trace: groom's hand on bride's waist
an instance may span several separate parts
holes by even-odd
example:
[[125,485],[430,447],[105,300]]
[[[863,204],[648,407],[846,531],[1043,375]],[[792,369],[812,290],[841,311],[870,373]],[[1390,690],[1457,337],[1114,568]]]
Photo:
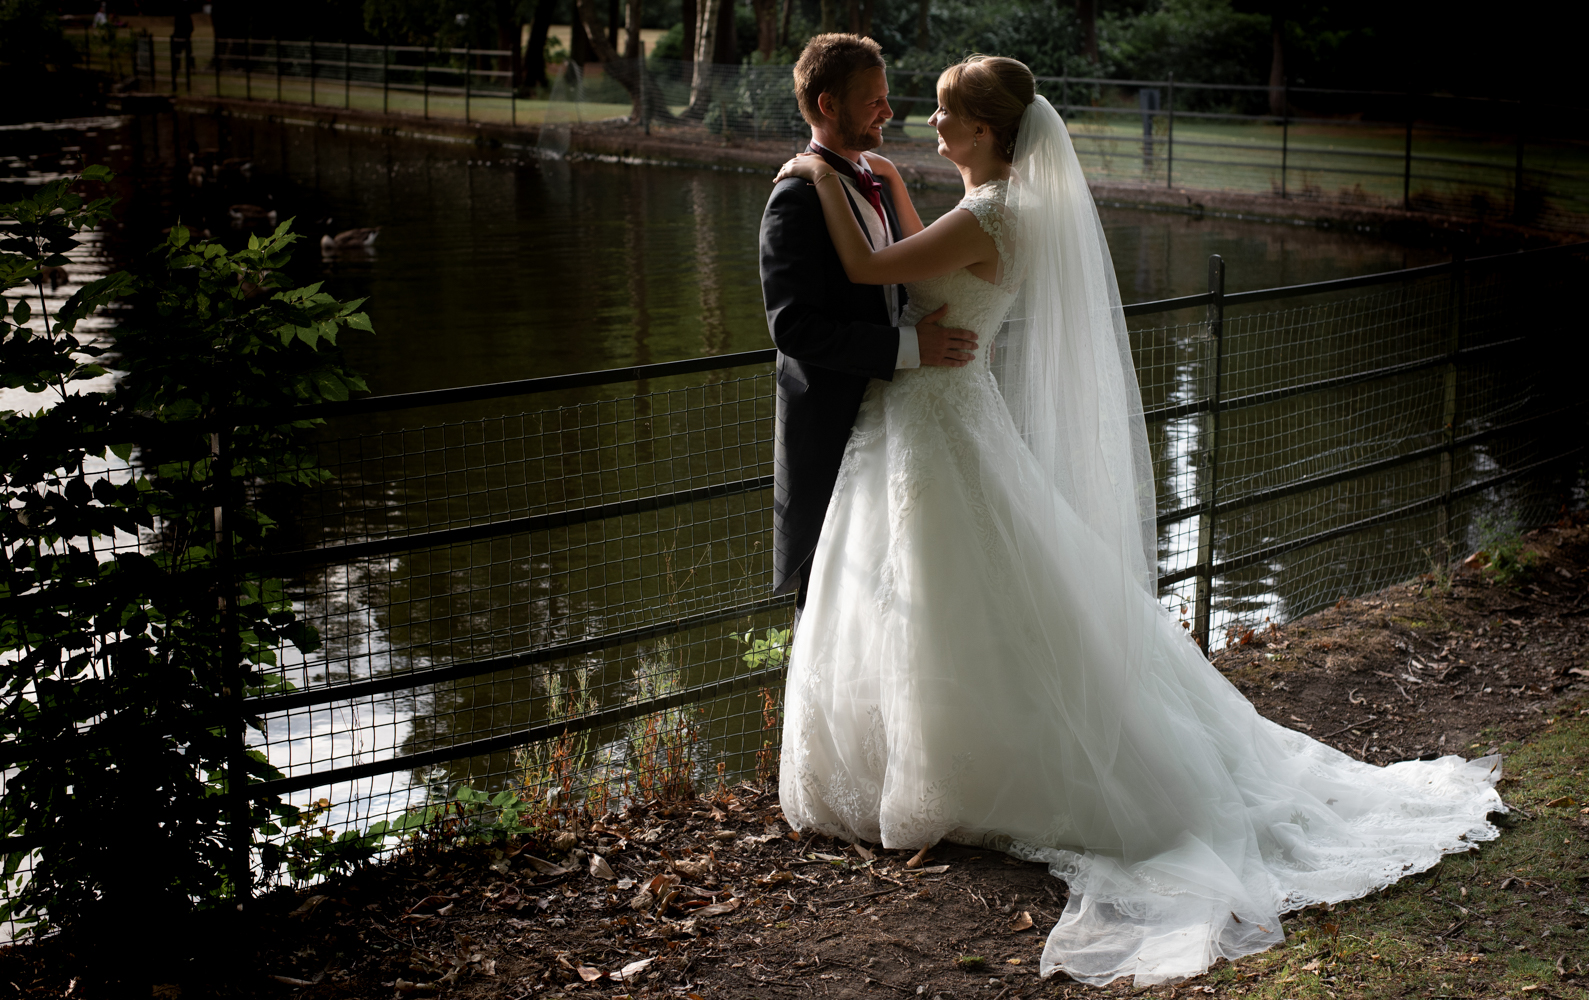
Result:
[[917,323],[915,328],[917,332],[921,366],[936,366],[959,367],[974,359],[978,337],[973,331],[940,326],[938,321],[944,317],[948,309],[947,303]]

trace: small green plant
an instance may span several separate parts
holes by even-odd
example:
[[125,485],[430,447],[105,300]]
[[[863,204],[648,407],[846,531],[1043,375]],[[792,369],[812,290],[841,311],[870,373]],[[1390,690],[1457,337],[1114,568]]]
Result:
[[753,631],[748,631],[742,634],[734,633],[733,637],[736,641],[749,647],[747,652],[741,657],[754,671],[767,667],[787,666],[791,629],[767,628],[764,637],[753,637]]
[[1528,577],[1535,561],[1535,554],[1527,550],[1525,541],[1514,518],[1510,516],[1492,516],[1484,513],[1475,520],[1480,542],[1480,559],[1485,573],[1492,582],[1504,585],[1519,584]]
[[962,955],[956,960],[956,964],[962,969],[969,972],[974,972],[982,970],[987,967],[987,961],[983,956],[969,955]]
[[1447,539],[1441,541],[1438,545],[1423,548],[1423,553],[1429,561],[1430,569],[1424,578],[1436,593],[1447,595],[1451,594],[1453,583],[1452,560],[1452,543]]

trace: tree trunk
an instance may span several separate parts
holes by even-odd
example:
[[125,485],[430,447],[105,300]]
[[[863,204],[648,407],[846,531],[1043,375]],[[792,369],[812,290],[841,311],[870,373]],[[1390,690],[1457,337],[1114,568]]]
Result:
[[929,50],[931,42],[930,29],[930,10],[931,0],[920,0],[919,4],[917,34],[915,45],[916,48],[925,52]]
[[820,0],[821,16],[820,33],[830,33],[837,30],[837,0]]
[[698,7],[698,0],[682,0],[681,8],[682,14],[682,60],[688,65],[693,64],[696,45],[699,14]]
[[607,36],[609,45],[614,51],[619,51],[619,29],[622,21],[620,0],[609,0],[607,23]]
[[757,23],[758,51],[763,63],[769,61],[777,44],[778,26],[778,0],[751,0]]
[[1269,106],[1271,115],[1280,116],[1285,113],[1285,83],[1286,77],[1284,59],[1283,30],[1284,16],[1281,4],[1277,1],[1272,11],[1271,23],[1272,45],[1272,60],[1269,78]]
[[624,59],[644,59],[644,54],[641,37],[642,0],[628,0],[626,8]]
[[647,71],[642,59],[626,60],[610,45],[596,18],[595,0],[576,0],[577,21],[574,27],[577,32],[582,25],[592,47],[609,74],[627,90],[632,100],[631,123],[643,123],[651,119],[670,121],[676,120],[668,110],[661,90]]
[[718,12],[721,0],[697,0],[697,13],[696,42],[694,54],[694,71],[689,105],[684,117],[697,121],[703,119],[710,101],[711,89],[712,58],[715,53],[718,22]]
[[789,34],[794,0],[783,0],[783,4],[778,41],[779,45],[787,45],[789,41]]
[[717,29],[712,56],[712,62],[718,65],[737,66],[741,60],[737,47],[737,36],[734,0],[718,0],[718,12]]
[[524,59],[523,86],[548,87],[549,81],[546,74],[545,55],[545,48],[554,11],[555,0],[538,0]]
[[1076,0],[1076,8],[1081,29],[1083,54],[1087,60],[1093,63],[1098,63],[1098,52],[1096,32],[1096,0]]
[[[591,33],[587,28],[587,21],[581,16],[576,16],[571,23],[571,40],[569,48],[569,61],[580,68],[581,73],[585,65],[591,61],[595,50],[591,42]],[[594,33],[599,37],[601,32],[598,30]]]

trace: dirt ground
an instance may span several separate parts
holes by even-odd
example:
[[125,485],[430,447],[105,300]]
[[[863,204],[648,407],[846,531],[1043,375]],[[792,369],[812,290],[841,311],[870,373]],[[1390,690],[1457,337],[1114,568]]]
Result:
[[[1064,906],[1065,886],[1042,868],[993,853],[944,845],[920,873],[905,870],[906,854],[796,835],[783,820],[774,791],[741,786],[696,801],[635,807],[552,842],[501,849],[421,850],[330,884],[266,898],[256,907],[269,947],[239,956],[222,982],[174,984],[156,995],[333,998],[758,998],[1122,996],[1139,992],[1123,981],[1101,990],[1037,974],[1044,936]],[[1405,583],[1260,634],[1233,635],[1214,661],[1266,716],[1374,763],[1438,754],[1506,754],[1504,837],[1363,901],[1287,916],[1287,943],[1153,994],[1279,997],[1589,996],[1583,976],[1589,963],[1589,808],[1584,808],[1589,749],[1589,520],[1581,515],[1527,537],[1532,564],[1502,584],[1475,559],[1450,577]],[[64,995],[72,959],[57,952],[19,947],[0,957],[0,977],[21,995]]]

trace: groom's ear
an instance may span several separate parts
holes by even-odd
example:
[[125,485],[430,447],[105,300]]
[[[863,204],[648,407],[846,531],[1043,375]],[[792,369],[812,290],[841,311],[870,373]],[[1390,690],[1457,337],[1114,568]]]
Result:
[[824,91],[818,95],[817,100],[818,111],[826,118],[835,120],[839,117],[836,106],[834,95],[830,92]]

